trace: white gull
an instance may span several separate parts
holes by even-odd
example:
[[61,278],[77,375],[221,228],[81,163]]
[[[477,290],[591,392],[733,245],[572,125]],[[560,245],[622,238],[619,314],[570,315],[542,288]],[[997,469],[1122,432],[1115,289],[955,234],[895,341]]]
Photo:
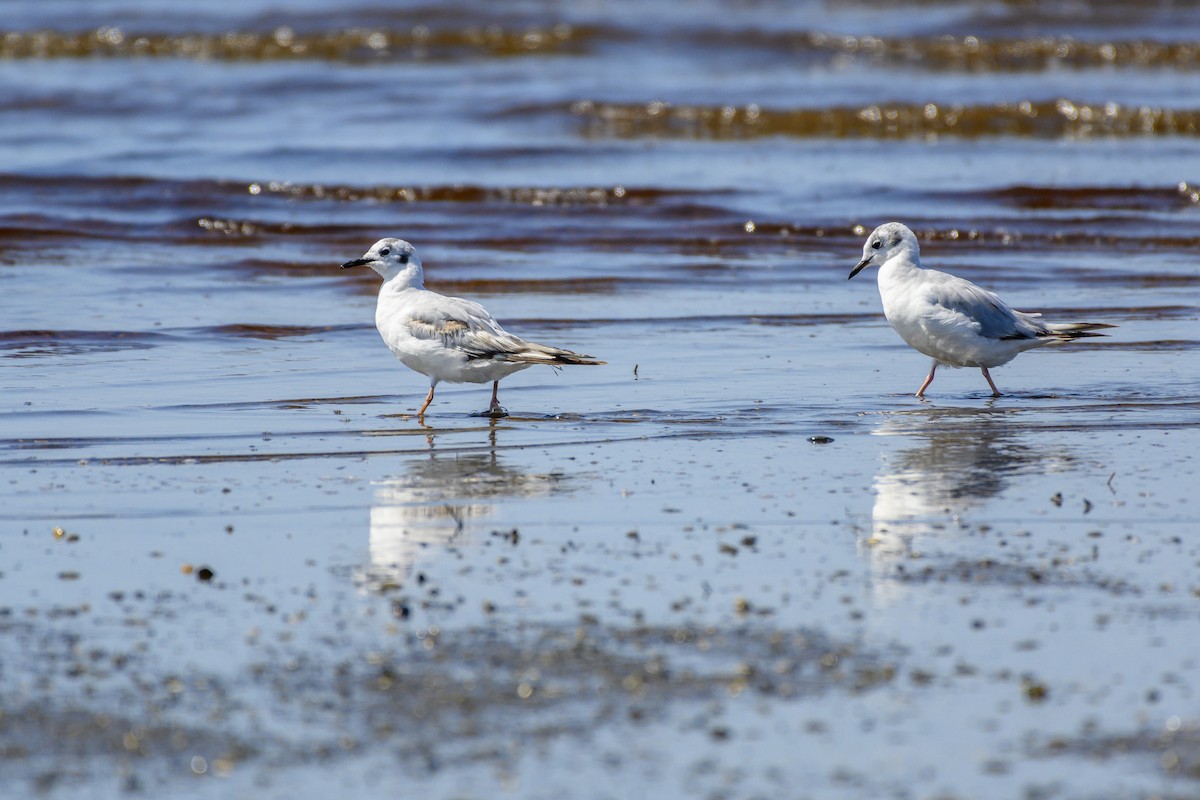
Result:
[[384,279],[377,301],[376,325],[386,345],[407,367],[431,378],[429,392],[417,415],[421,418],[432,401],[437,383],[494,383],[489,412],[492,416],[503,416],[507,413],[498,403],[498,386],[501,379],[537,363],[556,367],[567,365],[598,365],[606,363],[571,351],[528,342],[506,332],[485,308],[473,301],[444,295],[425,289],[422,264],[411,243],[395,238],[385,238],[375,243],[362,257],[342,264],[342,269],[367,265]]
[[863,259],[850,271],[849,279],[870,265],[879,266],[878,285],[886,319],[908,345],[934,359],[929,374],[915,395],[922,398],[939,365],[979,368],[996,397],[1001,395],[989,373],[989,368],[1006,364],[1025,350],[1086,337],[1104,336],[1090,331],[1116,326],[1100,323],[1048,323],[1040,320],[1040,314],[1024,313],[1011,308],[995,294],[956,276],[922,267],[917,238],[909,228],[895,221],[877,227],[869,236],[863,248]]

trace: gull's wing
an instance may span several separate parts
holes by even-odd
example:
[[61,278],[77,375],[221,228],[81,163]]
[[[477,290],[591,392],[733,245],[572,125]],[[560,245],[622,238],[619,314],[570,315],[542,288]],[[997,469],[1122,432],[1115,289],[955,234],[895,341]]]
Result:
[[480,304],[461,298],[440,295],[433,292],[424,292],[419,303],[409,307],[401,322],[413,338],[440,341],[444,347],[460,351],[468,358],[518,362],[554,364],[573,364],[604,363],[589,361],[590,357],[564,350],[528,342],[504,331],[497,321]]
[[471,357],[484,357],[483,353],[503,350],[504,339],[516,339],[507,334],[481,304],[461,298],[445,296],[429,291],[421,292],[419,301],[408,306],[398,321],[414,339],[437,340],[445,347],[462,351]]
[[942,323],[960,326],[966,324],[973,328],[980,337],[997,340],[1030,339],[1045,336],[1048,332],[1044,324],[1036,319],[1037,314],[1028,314],[1014,310],[995,294],[961,278],[945,273],[927,270],[929,298],[932,303],[944,311]]

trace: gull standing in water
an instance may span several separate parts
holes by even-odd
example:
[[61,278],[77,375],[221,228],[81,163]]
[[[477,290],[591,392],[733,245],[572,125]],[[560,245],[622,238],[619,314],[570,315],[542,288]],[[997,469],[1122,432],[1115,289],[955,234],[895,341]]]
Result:
[[908,345],[934,359],[929,374],[915,395],[920,399],[932,382],[938,365],[979,368],[997,398],[1000,394],[988,370],[1007,363],[1025,350],[1086,337],[1104,336],[1090,331],[1116,326],[1100,323],[1042,323],[1040,315],[1016,311],[994,294],[954,275],[922,267],[916,235],[904,225],[893,221],[877,227],[865,242],[862,259],[850,272],[849,279],[870,265],[879,266],[878,284],[886,319]]
[[496,320],[478,303],[425,290],[422,265],[412,244],[396,238],[385,238],[375,243],[362,257],[342,264],[342,269],[367,265],[384,279],[378,298],[376,313],[376,325],[385,343],[405,366],[431,378],[429,392],[417,415],[422,419],[439,382],[494,383],[489,414],[498,417],[507,413],[498,403],[498,386],[501,379],[535,364],[544,364],[556,367],[567,365],[600,365],[606,363],[571,351],[527,342],[504,331]]

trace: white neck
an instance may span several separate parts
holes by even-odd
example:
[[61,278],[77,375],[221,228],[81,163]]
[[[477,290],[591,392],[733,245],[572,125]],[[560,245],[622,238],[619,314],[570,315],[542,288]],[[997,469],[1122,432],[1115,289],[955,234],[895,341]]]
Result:
[[918,274],[923,270],[918,257],[913,248],[905,248],[894,251],[878,270],[877,280],[881,293],[900,283],[918,279]]
[[409,288],[424,289],[423,270],[420,264],[411,262],[401,267],[389,264],[377,268],[372,264],[372,268],[384,278],[384,287],[391,291],[397,291]]
[[914,268],[922,268],[920,259],[918,246],[914,242],[902,241],[893,249],[885,263],[903,263]]

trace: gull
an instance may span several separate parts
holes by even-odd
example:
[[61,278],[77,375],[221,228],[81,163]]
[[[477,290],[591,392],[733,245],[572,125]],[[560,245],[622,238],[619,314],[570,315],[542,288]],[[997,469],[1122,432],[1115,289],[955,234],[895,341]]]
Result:
[[1087,337],[1105,336],[1092,331],[1116,326],[1100,323],[1042,323],[1040,314],[1015,311],[995,294],[954,275],[922,267],[917,237],[902,223],[889,222],[873,230],[863,247],[863,258],[848,275],[852,278],[868,266],[879,266],[878,285],[886,319],[908,345],[933,359],[930,371],[915,396],[922,399],[939,366],[979,368],[997,398],[1001,395],[988,370],[1007,363],[1025,350]]
[[506,332],[482,305],[465,299],[443,295],[425,288],[422,263],[410,243],[396,238],[385,238],[378,241],[361,257],[342,264],[342,269],[367,265],[383,278],[376,309],[376,326],[386,345],[409,368],[431,379],[429,392],[417,415],[420,420],[432,401],[438,382],[463,383],[494,383],[488,414],[495,417],[507,415],[498,400],[498,386],[501,379],[535,364],[544,364],[556,367],[567,365],[601,365],[605,363],[575,352],[528,342]]

